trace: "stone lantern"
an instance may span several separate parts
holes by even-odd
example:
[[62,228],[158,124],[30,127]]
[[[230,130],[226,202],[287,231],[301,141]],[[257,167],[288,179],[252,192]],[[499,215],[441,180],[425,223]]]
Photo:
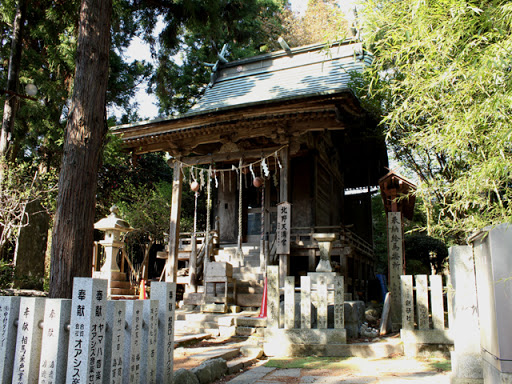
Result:
[[316,268],[316,272],[332,272],[331,262],[330,253],[331,255],[332,244],[336,239],[336,234],[332,233],[313,233],[313,239],[317,241],[319,246],[320,256],[320,260],[318,265]]
[[99,242],[104,248],[105,260],[100,272],[97,276],[104,279],[108,279],[108,292],[110,292],[110,287],[113,273],[121,271],[116,261],[116,257],[119,251],[124,245],[124,243],[121,239],[121,234],[126,233],[133,230],[128,223],[118,216],[119,210],[115,205],[110,210],[111,213],[106,217],[94,224],[94,228],[105,232],[104,239]]

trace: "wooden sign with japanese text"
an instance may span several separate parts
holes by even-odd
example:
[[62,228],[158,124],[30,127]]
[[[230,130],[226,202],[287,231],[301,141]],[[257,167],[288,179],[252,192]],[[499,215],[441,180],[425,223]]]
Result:
[[277,254],[290,254],[290,240],[291,218],[291,204],[287,202],[283,202],[277,205],[277,223],[276,236],[277,238],[276,242]]

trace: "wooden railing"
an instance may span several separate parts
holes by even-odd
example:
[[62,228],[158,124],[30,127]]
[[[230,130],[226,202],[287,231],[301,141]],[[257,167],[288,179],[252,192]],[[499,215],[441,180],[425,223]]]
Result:
[[344,226],[317,226],[313,227],[291,227],[291,244],[300,247],[311,245],[316,245],[316,243],[313,239],[313,233],[334,233],[339,234],[339,240],[333,243],[333,249],[346,246],[353,247],[362,254],[369,257],[373,257],[374,254],[372,245],[351,230]]

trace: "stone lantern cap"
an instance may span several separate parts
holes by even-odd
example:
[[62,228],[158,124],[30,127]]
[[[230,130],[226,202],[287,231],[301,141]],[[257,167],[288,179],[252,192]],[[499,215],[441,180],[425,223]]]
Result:
[[116,230],[120,232],[129,232],[133,230],[133,229],[126,221],[122,219],[118,216],[119,210],[117,206],[112,206],[110,209],[110,214],[106,217],[100,220],[94,224],[94,229],[105,231],[109,231]]

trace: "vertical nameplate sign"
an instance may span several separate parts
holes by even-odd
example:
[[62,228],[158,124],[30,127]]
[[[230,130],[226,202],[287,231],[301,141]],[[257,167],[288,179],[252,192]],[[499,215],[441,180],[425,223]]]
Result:
[[103,384],[122,384],[123,374],[123,360],[125,336],[125,326],[126,322],[125,318],[126,312],[126,306],[125,301],[119,300],[109,300],[107,306],[107,326],[108,330],[106,334],[105,343],[105,356],[103,378]]
[[334,328],[339,329],[343,329],[344,327],[344,276],[335,276],[334,279]]
[[37,383],[38,379],[39,367],[41,352],[42,329],[40,326],[43,320],[45,302],[45,298],[22,297],[20,303],[20,307],[14,364],[12,383],[21,384]]
[[15,320],[19,318],[20,297],[8,297],[2,296],[0,299],[0,378],[0,383],[8,383],[12,378],[16,342],[17,330],[15,326]]
[[290,239],[291,217],[291,204],[287,202],[283,202],[277,205],[277,217],[276,240],[276,254],[290,254]]
[[143,300],[126,300],[126,321],[128,325],[125,331],[124,363],[123,368],[124,383],[131,383],[129,384],[139,383],[140,379],[141,351],[143,303]]
[[400,276],[403,275],[403,232],[400,212],[388,212],[388,242],[389,264],[389,282],[391,301],[391,316],[393,327],[393,329],[399,327],[401,320],[401,304],[400,281]]
[[157,346],[158,338],[158,300],[144,300],[143,317],[144,321],[143,330],[142,353],[143,362],[141,366],[141,384],[145,384],[156,383]]
[[159,301],[158,343],[157,350],[157,383],[162,384],[169,384],[173,383],[173,364],[174,342],[174,319],[176,299],[176,283],[153,282],[151,285],[151,299],[155,299]]
[[84,278],[74,278],[72,301],[69,348],[68,346],[68,362],[66,382],[76,384],[102,383],[103,369],[106,325],[105,320],[106,314],[107,280]]
[[71,300],[67,299],[46,299],[44,314],[44,325],[42,341],[43,348],[43,352],[41,356],[39,371],[39,384],[49,384],[66,383],[67,356],[68,350],[69,332],[65,327],[70,323],[71,307]]

